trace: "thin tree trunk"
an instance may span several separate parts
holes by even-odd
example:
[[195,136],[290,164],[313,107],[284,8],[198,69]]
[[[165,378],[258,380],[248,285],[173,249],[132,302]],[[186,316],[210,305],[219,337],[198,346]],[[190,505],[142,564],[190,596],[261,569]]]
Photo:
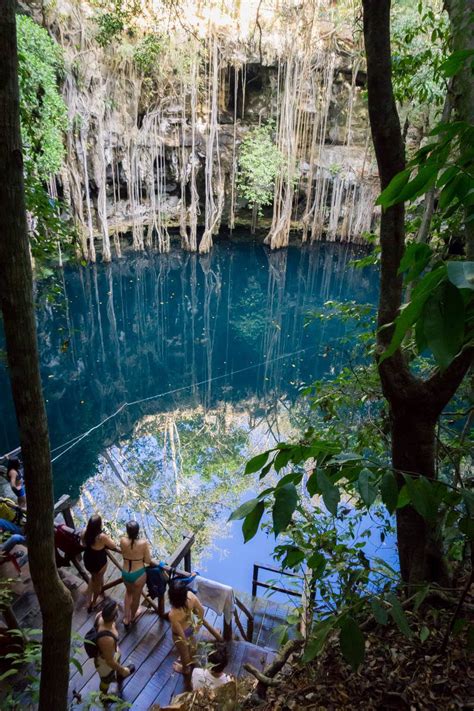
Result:
[[20,436],[28,506],[27,535],[31,575],[40,605],[43,621],[42,664],[39,711],[64,711],[67,707],[67,698],[72,601],[69,593],[61,582],[55,565],[53,531],[53,492],[49,442],[46,415],[40,379],[31,270],[24,198],[23,166],[19,119],[18,65],[16,43],[15,0],[3,0],[0,6],[0,168],[2,172],[0,186],[0,263],[1,267],[0,292],[11,384]]
[[[446,7],[449,15],[453,42],[453,50],[474,50],[474,32],[473,28],[474,6],[474,0],[446,0]],[[474,125],[474,84],[471,65],[472,58],[468,58],[454,79],[455,107],[459,119]],[[474,260],[474,221],[468,219],[470,214],[466,208],[464,228],[466,240],[466,255],[468,260]]]

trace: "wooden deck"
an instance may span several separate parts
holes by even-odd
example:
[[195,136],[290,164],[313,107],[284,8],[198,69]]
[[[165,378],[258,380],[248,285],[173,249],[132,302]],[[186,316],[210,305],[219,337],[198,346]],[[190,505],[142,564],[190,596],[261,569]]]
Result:
[[[136,672],[123,683],[122,695],[124,700],[132,704],[133,711],[147,711],[154,704],[167,705],[174,695],[184,690],[183,676],[173,671],[173,663],[177,658],[168,621],[161,620],[154,611],[147,610],[128,631],[119,623],[119,642],[123,664],[135,664]],[[276,625],[281,623],[287,612],[286,606],[276,605],[268,598],[252,598],[239,595],[255,614],[254,645],[235,638],[229,643],[229,660],[228,671],[238,677],[245,676],[244,663],[249,662],[261,670],[271,662],[275,652],[266,645],[272,644]],[[41,618],[37,601],[32,586],[27,563],[22,569],[22,574],[14,583],[15,600],[12,607],[21,627],[41,628]],[[75,640],[76,649],[74,656],[82,666],[82,673],[71,663],[70,690],[71,701],[76,694],[77,704],[73,708],[82,709],[78,696],[84,703],[89,692],[98,690],[99,680],[94,668],[93,660],[88,659],[84,651],[82,642]],[[70,569],[61,569],[61,574],[74,599],[73,631],[82,638],[91,626],[94,618],[93,614],[88,615],[85,606],[85,583]],[[222,620],[212,610],[206,609],[206,619],[218,629],[222,630]],[[124,587],[119,585],[109,590],[109,595],[121,603],[124,593]],[[117,578],[118,570],[109,562],[106,580]],[[203,640],[210,639],[205,630],[200,633]],[[10,569],[1,573],[11,575]],[[115,691],[112,684],[110,691]]]

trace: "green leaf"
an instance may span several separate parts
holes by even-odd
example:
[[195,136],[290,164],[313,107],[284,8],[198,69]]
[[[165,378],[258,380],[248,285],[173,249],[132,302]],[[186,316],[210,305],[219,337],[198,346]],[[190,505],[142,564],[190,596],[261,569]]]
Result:
[[322,470],[318,470],[316,473],[318,488],[322,495],[325,506],[332,515],[337,516],[337,508],[340,498],[340,493],[338,488],[334,486],[326,475]]
[[393,514],[397,507],[399,494],[398,487],[394,473],[388,470],[383,476],[380,487],[381,491],[382,500],[390,514]]
[[469,515],[474,516],[474,492],[467,489],[463,489],[461,493],[462,493],[462,498],[466,506],[467,511]]
[[318,493],[320,493],[317,477],[317,473],[315,469],[307,480],[306,487],[308,492],[311,497],[315,496]]
[[438,67],[445,77],[453,77],[460,71],[467,59],[474,56],[474,50],[468,49],[462,49],[454,52]]
[[405,636],[410,637],[412,636],[412,634],[407,618],[403,609],[397,597],[392,593],[390,593],[387,598],[390,604],[391,604],[390,613],[395,622],[400,630]]
[[421,315],[425,302],[432,293],[446,277],[446,268],[443,264],[427,274],[422,278],[413,291],[411,301],[402,308],[394,323],[395,327],[390,344],[381,356],[379,362],[381,363],[392,355],[400,346],[404,338],[406,333],[413,325]]
[[449,281],[459,289],[467,289],[474,290],[474,261],[447,261],[447,272]]
[[264,502],[259,502],[256,506],[245,518],[242,527],[243,534],[245,543],[255,536],[259,526],[262,516],[264,512]]
[[302,550],[295,546],[292,546],[287,549],[286,555],[283,561],[283,568],[293,568],[302,563],[305,558],[305,554]]
[[398,274],[402,274],[406,272],[405,282],[407,283],[418,277],[421,272],[425,269],[432,255],[432,249],[425,243],[420,243],[416,242],[408,245],[401,260]]
[[326,565],[326,561],[325,556],[318,552],[315,552],[308,558],[307,563],[308,567],[312,569],[312,578],[316,579],[320,578],[325,569]]
[[438,201],[438,208],[440,212],[444,212],[458,195],[458,191],[461,185],[463,178],[462,174],[458,173],[455,177],[450,180],[443,188],[440,193]]
[[424,306],[421,318],[423,322],[423,330],[427,345],[433,353],[436,361],[440,368],[446,368],[462,348],[464,341],[464,302],[460,291],[449,280],[440,284],[427,300]]
[[425,626],[422,626],[420,631],[419,633],[419,637],[422,643],[424,643],[428,638],[430,634],[430,630]]
[[249,474],[254,473],[260,470],[265,464],[267,462],[268,456],[270,452],[267,451],[256,456],[249,460],[246,465],[244,474]]
[[273,465],[276,471],[279,472],[282,468],[286,466],[290,460],[292,456],[293,450],[289,448],[290,449],[284,449],[279,451],[276,456],[274,460]]
[[410,502],[410,497],[406,484],[404,484],[401,488],[399,492],[397,503],[397,509],[402,508],[409,504]]
[[393,200],[397,198],[401,191],[407,183],[410,177],[412,170],[411,168],[407,168],[396,175],[392,179],[389,184],[377,198],[376,205],[380,205],[383,207],[387,207],[393,204]]
[[273,508],[273,528],[275,536],[286,529],[290,522],[294,511],[295,511],[298,499],[298,494],[296,488],[293,483],[289,483],[275,489],[275,502]]
[[244,518],[256,507],[259,502],[259,498],[254,498],[245,502],[234,511],[231,514],[228,519],[228,521],[239,520]]
[[83,669],[82,665],[78,660],[77,658],[73,657],[71,657],[70,661],[75,667],[82,677],[83,673]]
[[376,487],[372,484],[373,478],[373,472],[366,468],[363,468],[359,475],[358,482],[358,489],[363,502],[369,509],[374,501],[377,495],[377,491]]
[[372,613],[374,617],[377,622],[382,625],[386,625],[388,621],[388,614],[387,609],[383,607],[377,599],[372,599],[370,604],[371,604]]
[[431,521],[435,519],[438,511],[438,499],[431,483],[424,477],[414,477],[404,474],[405,482],[411,502],[416,511],[424,518]]
[[460,520],[459,524],[459,528],[463,534],[465,534],[470,540],[474,541],[474,518],[469,517],[465,517]]
[[317,624],[313,629],[312,636],[306,646],[304,654],[302,659],[303,663],[307,663],[311,661],[323,651],[327,638],[334,625],[334,619],[329,619]]
[[351,665],[352,669],[356,672],[363,660],[365,655],[365,642],[364,637],[360,629],[355,620],[351,617],[346,617],[341,627],[340,638],[340,645],[342,653],[347,662]]
[[416,612],[419,608],[423,602],[427,595],[430,589],[430,585],[428,584],[427,584],[417,592],[414,601],[414,611]]
[[421,195],[428,191],[434,184],[438,174],[439,166],[437,162],[431,161],[420,167],[419,168],[416,176],[406,184],[404,188],[400,192],[396,200],[392,201],[391,205],[409,200],[414,200]]

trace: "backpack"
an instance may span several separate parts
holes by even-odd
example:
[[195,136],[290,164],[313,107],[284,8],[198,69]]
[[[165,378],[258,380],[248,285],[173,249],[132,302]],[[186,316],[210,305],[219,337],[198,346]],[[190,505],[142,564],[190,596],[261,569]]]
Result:
[[168,576],[163,567],[164,564],[161,563],[157,566],[150,566],[146,568],[146,581],[149,597],[154,600],[157,597],[162,597],[165,593],[168,581]]
[[65,554],[65,559],[68,561],[75,558],[83,552],[84,548],[82,544],[79,532],[63,524],[60,524],[55,526],[54,540],[56,549]]
[[20,526],[24,524],[25,512],[19,507],[16,504],[12,499],[8,498],[0,497],[0,518]]
[[96,658],[99,652],[99,648],[97,644],[97,640],[102,637],[111,636],[117,644],[117,638],[111,631],[106,631],[98,632],[95,624],[85,635],[84,640],[84,648],[89,658]]

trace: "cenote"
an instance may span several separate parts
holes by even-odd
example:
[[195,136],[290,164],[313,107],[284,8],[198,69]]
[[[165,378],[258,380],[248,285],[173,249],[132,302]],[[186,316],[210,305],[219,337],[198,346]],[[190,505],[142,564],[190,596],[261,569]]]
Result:
[[[209,256],[200,256],[176,250],[169,253],[129,256],[107,265],[67,266],[60,275],[62,293],[51,306],[39,295],[38,324],[42,373],[50,430],[56,498],[65,493],[78,498],[85,519],[95,507],[102,511],[117,535],[131,515],[139,517],[158,554],[165,556],[187,530],[197,534],[196,561],[218,578],[248,588],[252,560],[268,560],[274,543],[262,533],[244,549],[239,523],[224,526],[230,511],[255,484],[252,478],[241,476],[247,458],[293,432],[298,422],[296,402],[300,386],[337,373],[345,357],[337,341],[346,327],[339,321],[312,320],[310,315],[330,300],[375,304],[377,289],[375,270],[352,265],[362,250],[347,245],[323,244],[274,252],[256,243],[218,243]],[[6,370],[0,372],[3,393],[1,451],[12,449],[18,441]],[[237,572],[232,561],[238,550],[248,563]]]

